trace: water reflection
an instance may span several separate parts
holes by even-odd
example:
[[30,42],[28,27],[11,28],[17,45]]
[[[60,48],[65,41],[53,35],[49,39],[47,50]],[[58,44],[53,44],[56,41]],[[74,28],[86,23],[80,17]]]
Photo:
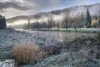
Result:
[[48,31],[30,31],[32,32],[36,32],[41,33],[45,35],[46,34],[51,35],[57,39],[57,40],[61,41],[65,40],[65,39],[69,41],[75,38],[76,37],[86,36],[89,37],[93,37],[97,35],[97,33],[82,33],[70,32],[60,32]]

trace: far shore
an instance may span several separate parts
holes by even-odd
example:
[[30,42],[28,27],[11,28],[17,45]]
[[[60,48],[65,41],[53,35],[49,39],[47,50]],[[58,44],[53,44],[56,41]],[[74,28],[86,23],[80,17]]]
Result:
[[[49,30],[47,29],[41,28],[43,29],[26,29],[28,30],[35,31],[52,31],[65,32],[71,32],[84,33],[100,33],[100,28],[75,28],[77,29],[73,28],[62,28],[56,29],[58,28],[51,28],[53,29],[50,28]],[[18,30],[25,30],[23,29],[15,29]]]

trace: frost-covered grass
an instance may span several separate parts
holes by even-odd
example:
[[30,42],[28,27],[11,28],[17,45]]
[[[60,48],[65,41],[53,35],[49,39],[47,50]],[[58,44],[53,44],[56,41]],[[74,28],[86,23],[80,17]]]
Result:
[[79,32],[83,32],[81,33],[85,32],[86,34],[86,32],[91,33],[91,32],[95,33],[100,32],[100,28],[76,28],[76,31],[75,28],[66,28],[68,29],[64,28],[56,29],[58,28],[51,28],[53,29],[48,31],[56,31],[69,32],[77,32],[75,31]]
[[60,31],[71,32],[77,32],[75,31],[80,32],[86,32],[91,33],[91,32],[95,33],[100,32],[100,28],[76,28],[76,31],[75,28],[67,28],[67,30],[62,28],[61,30],[60,28]]
[[40,48],[48,53],[49,53],[50,51],[50,55],[48,54],[48,56],[44,59],[38,60],[37,63],[34,61],[29,64],[22,66],[23,67],[82,67],[80,66],[87,67],[100,67],[100,35],[97,37],[86,37],[84,36],[73,39],[75,40],[69,41],[59,42],[55,37],[49,34],[42,32],[23,31],[20,31],[9,29],[5,30],[0,30],[0,60],[2,59],[6,59],[13,58],[13,52],[12,54],[13,48],[13,46],[16,45],[24,44],[29,43],[34,43],[40,47],[38,48]]
[[15,61],[11,59],[3,61],[0,61],[0,67],[14,67],[15,65]]
[[35,44],[40,46],[40,47],[44,45],[53,45],[58,43],[60,41],[58,41],[51,35],[50,35],[43,33],[35,32],[33,33],[29,32],[31,33],[23,31],[17,31],[12,29],[8,29],[6,30],[0,30],[0,59],[4,60],[5,59],[12,58],[13,57],[12,50],[14,45],[26,44],[27,43],[35,43]]
[[[99,35],[95,37],[86,37],[84,36],[76,38],[73,40],[69,42],[65,42],[63,43],[61,53],[56,55],[52,55],[40,61],[35,64],[29,63],[31,64],[24,65],[20,67],[29,67],[27,66],[32,67],[100,67],[100,35]],[[67,51],[64,51],[65,50]]]
[[21,66],[22,67],[100,67],[100,59],[92,58],[90,57],[86,54],[84,54],[85,50],[84,52],[78,51],[80,52],[68,52],[63,54],[55,55],[48,57],[43,60],[39,62],[35,65],[31,63],[30,64]]

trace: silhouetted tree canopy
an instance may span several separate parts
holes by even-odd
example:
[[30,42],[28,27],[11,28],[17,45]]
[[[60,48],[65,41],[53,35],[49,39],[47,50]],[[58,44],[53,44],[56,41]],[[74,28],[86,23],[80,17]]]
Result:
[[6,29],[6,20],[4,16],[0,15],[0,29]]

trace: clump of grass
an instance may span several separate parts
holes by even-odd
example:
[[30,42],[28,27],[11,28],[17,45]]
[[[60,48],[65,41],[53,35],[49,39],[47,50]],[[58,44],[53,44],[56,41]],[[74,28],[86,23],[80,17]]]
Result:
[[37,58],[40,52],[40,51],[39,47],[34,44],[24,44],[20,45],[17,45],[13,47],[13,53],[15,58],[19,65],[20,64],[26,64],[33,60],[37,60],[39,58]]

